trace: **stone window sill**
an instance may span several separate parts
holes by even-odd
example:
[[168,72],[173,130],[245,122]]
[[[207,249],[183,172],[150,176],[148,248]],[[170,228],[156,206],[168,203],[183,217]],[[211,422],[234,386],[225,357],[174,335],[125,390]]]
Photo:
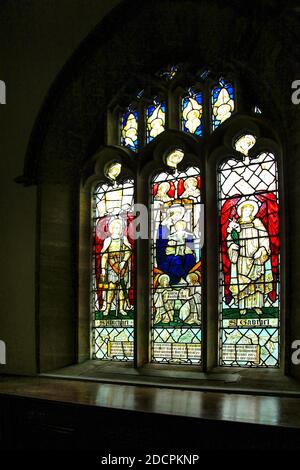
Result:
[[216,368],[207,373],[202,372],[195,366],[166,366],[150,364],[137,369],[133,368],[131,364],[106,362],[91,360],[80,364],[73,365],[41,374],[39,376],[46,377],[108,383],[115,383],[179,389],[209,391],[276,396],[291,396],[300,397],[300,383],[291,377],[283,375],[280,370],[262,369]]

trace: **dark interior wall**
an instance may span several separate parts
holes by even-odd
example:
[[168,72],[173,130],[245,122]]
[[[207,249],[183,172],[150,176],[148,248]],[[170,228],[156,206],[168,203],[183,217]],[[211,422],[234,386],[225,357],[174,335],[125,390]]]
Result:
[[0,105],[0,180],[0,218],[1,222],[0,265],[0,338],[7,343],[7,366],[0,366],[0,371],[12,373],[34,373],[36,369],[35,346],[35,267],[36,245],[36,206],[37,200],[36,185],[25,189],[14,182],[14,178],[23,173],[24,160],[30,136],[35,120],[52,83],[68,59],[84,38],[120,0],[0,0],[0,79],[6,81],[7,91],[7,105]]

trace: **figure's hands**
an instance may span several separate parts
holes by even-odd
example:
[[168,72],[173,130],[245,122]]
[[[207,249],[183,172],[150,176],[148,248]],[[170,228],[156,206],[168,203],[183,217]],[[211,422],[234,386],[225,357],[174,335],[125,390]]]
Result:
[[265,249],[262,247],[260,247],[254,254],[254,259],[257,259],[262,258],[262,262],[263,261],[267,260],[268,256]]
[[254,253],[253,258],[258,261],[260,262],[257,264],[263,264],[267,261],[269,257],[267,252],[264,247],[261,247]]
[[189,300],[193,298],[193,296],[191,295],[189,295],[189,289],[184,288],[179,291],[179,295],[178,297],[185,301],[185,300]]
[[105,268],[102,268],[101,273],[101,275],[105,277],[106,273],[106,272]]
[[123,278],[125,276],[126,270],[126,261],[122,261],[122,263],[121,261],[118,268],[120,277]]
[[125,265],[125,261],[121,261],[123,262],[120,262],[119,269],[121,271],[122,271]]
[[239,245],[238,245],[234,243],[232,244],[231,245],[231,249],[238,252],[239,250]]

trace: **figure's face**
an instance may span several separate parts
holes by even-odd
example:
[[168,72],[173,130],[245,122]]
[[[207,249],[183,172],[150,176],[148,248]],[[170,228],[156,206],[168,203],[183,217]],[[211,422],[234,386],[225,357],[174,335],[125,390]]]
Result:
[[107,175],[110,179],[115,180],[119,175],[121,171],[121,164],[119,163],[114,163],[108,168],[107,173]]
[[169,188],[169,184],[167,183],[161,183],[159,187],[159,192],[165,194],[168,192]]
[[166,277],[164,277],[161,281],[161,286],[164,287],[168,287],[169,285],[169,279]]
[[181,154],[177,153],[179,152],[174,152],[169,158],[172,163],[177,164],[181,162],[182,158]]
[[177,166],[182,160],[184,156],[184,155],[183,151],[179,150],[174,150],[168,155],[167,160],[167,165],[172,166],[170,167],[176,168]]
[[244,206],[242,210],[242,217],[245,218],[251,218],[253,211],[253,207],[251,206]]
[[250,134],[245,134],[247,135],[243,135],[236,141],[235,145],[235,149],[240,152],[246,156],[248,156],[248,153],[250,149],[254,146],[256,142],[256,138],[255,136]]
[[197,181],[195,179],[191,178],[190,178],[186,180],[186,189],[195,189],[197,186]]
[[191,275],[193,274],[187,276],[187,282],[191,285],[195,285],[197,282],[197,275]]
[[121,223],[115,223],[113,224],[112,224],[111,228],[111,232],[113,236],[120,236],[122,232],[122,227]]

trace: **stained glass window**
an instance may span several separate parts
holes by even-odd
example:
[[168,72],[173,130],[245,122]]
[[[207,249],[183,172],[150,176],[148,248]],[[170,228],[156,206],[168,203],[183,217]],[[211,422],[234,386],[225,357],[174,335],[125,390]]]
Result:
[[93,219],[94,237],[93,260],[93,282],[91,295],[93,318],[93,355],[95,359],[126,361],[133,360],[134,340],[134,239],[132,229],[133,218],[134,184],[132,179],[118,184],[116,180],[121,168],[121,164],[115,163],[108,168],[107,175],[112,183],[101,183],[95,189],[93,196]]
[[232,83],[227,83],[221,78],[219,84],[212,89],[212,93],[211,97],[212,101],[212,129],[214,130],[222,123],[231,116],[235,108],[234,97],[234,89]]
[[[188,88],[185,94],[178,103],[178,98],[174,92],[173,84],[183,78],[184,71],[182,67],[171,65],[156,72],[155,83],[161,83],[161,88],[157,89],[154,96],[152,88],[146,87],[138,91],[131,99],[130,104],[126,110],[120,117],[118,128],[120,134],[119,143],[135,152],[139,149],[141,144],[149,143],[168,128],[168,116],[167,102],[164,96],[173,97],[173,103],[170,109],[175,109],[179,107],[181,116],[178,128],[185,132],[201,137],[206,130],[204,127],[208,126],[208,131],[217,129],[219,125],[229,118],[235,110],[235,91],[233,83],[222,78],[218,80],[217,84],[211,88],[211,80],[206,80],[212,72],[207,69],[196,72],[192,72],[194,77],[193,86]],[[207,112],[210,120],[203,120],[203,115]],[[208,92],[210,97],[210,104],[205,101]],[[191,76],[186,74],[184,81],[190,80]],[[259,107],[255,107],[254,112],[260,113]]]
[[[201,252],[201,195],[200,191],[201,185],[199,168],[190,167],[185,171],[163,172],[154,177],[152,183],[152,228],[152,330],[151,334],[152,350],[152,361],[159,363],[172,363],[199,364],[201,360],[201,309],[202,287]],[[183,155],[176,151],[177,155],[170,157],[169,162],[181,161]]]
[[173,79],[178,71],[178,67],[173,65],[172,65],[158,71],[157,74],[160,78],[162,78],[167,81],[169,81]]
[[190,89],[189,94],[182,99],[182,131],[190,133],[198,136],[202,136],[203,132],[202,117],[203,110],[202,105],[203,107],[202,93],[194,91]]
[[[188,158],[182,149],[171,146],[167,155],[161,155],[165,169],[151,174],[151,243],[147,257],[151,262],[150,362],[164,364],[202,364],[202,351],[215,346],[210,344],[202,344],[202,299],[206,297],[203,285],[203,219],[204,207],[202,203],[204,187],[201,183],[200,173],[193,146],[215,129],[222,141],[222,129],[218,128],[238,110],[243,112],[234,82],[230,77],[222,78],[210,70],[181,64],[163,67],[153,77],[142,81],[140,91],[128,99],[129,106],[118,121],[119,143],[136,152],[140,146],[149,144],[155,155],[154,167],[166,142],[174,138],[182,139],[189,153]],[[235,152],[217,167],[217,194],[219,222],[219,238],[215,249],[219,251],[218,270],[220,279],[216,284],[213,278],[207,278],[207,285],[214,286],[219,316],[218,324],[212,325],[212,318],[208,318],[207,328],[219,336],[218,363],[222,366],[268,368],[278,368],[280,362],[279,205],[278,172],[275,156],[270,152],[258,150],[257,135],[242,130],[233,143]],[[94,193],[94,227],[93,308],[94,358],[126,361],[133,361],[134,317],[134,236],[131,228],[133,220],[133,180],[119,180],[121,165],[115,161],[106,172],[109,182],[99,184]],[[137,350],[145,350],[148,337],[141,333]],[[251,116],[262,114],[262,108],[251,105]],[[159,139],[156,147],[153,140],[168,128],[169,121],[172,129]],[[115,144],[116,126],[115,121],[109,144]],[[149,152],[140,151],[140,158],[148,162]],[[204,167],[211,173],[210,162],[204,159]],[[209,239],[209,254],[213,251],[213,241]],[[231,132],[231,124],[228,120],[224,129]],[[137,197],[144,198],[139,187]],[[214,199],[213,188],[209,195]],[[136,312],[142,317],[146,312]]]
[[165,101],[154,100],[153,104],[149,105],[147,109],[146,121],[147,129],[147,143],[151,142],[152,140],[165,130],[166,110],[166,105]]
[[[258,367],[279,367],[279,328],[280,324],[279,283],[279,210],[277,165],[274,155],[270,153],[261,153],[251,160],[245,150],[241,160],[230,158],[219,167],[218,183],[219,189],[220,235],[220,364],[227,366]],[[248,135],[242,145],[243,149],[247,148]]]
[[121,145],[125,146],[129,148],[135,152],[138,148],[138,112],[134,110],[129,110],[123,114],[122,113],[121,120]]

